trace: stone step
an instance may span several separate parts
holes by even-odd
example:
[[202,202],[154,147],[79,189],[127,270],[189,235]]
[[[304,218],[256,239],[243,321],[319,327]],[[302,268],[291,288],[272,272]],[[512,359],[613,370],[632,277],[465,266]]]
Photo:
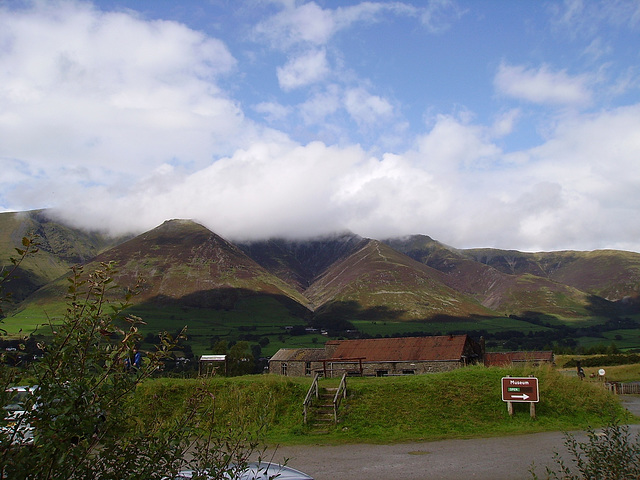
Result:
[[328,418],[318,418],[314,419],[314,423],[323,423],[321,424],[328,423],[332,423],[334,422],[334,418],[332,417]]

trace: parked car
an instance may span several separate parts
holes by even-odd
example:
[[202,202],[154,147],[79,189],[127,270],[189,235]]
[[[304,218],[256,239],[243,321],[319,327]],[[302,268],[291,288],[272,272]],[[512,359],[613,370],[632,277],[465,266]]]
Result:
[[34,427],[29,423],[30,410],[36,409],[36,400],[33,393],[38,389],[34,386],[17,386],[7,388],[8,401],[4,408],[4,422],[0,429],[1,435],[9,437],[11,445],[25,445],[32,444],[34,440]]
[[[313,478],[304,473],[287,466],[273,463],[265,463],[253,462],[248,464],[246,469],[232,479],[229,476],[229,480],[313,480]],[[192,471],[182,471],[175,480],[180,480],[191,479],[194,474]]]

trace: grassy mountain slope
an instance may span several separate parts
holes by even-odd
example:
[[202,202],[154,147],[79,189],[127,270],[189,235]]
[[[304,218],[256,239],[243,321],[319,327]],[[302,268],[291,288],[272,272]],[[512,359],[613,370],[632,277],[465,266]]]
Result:
[[[570,317],[584,315],[589,304],[589,295],[576,288],[548,279],[541,268],[534,268],[535,264],[531,262],[525,266],[526,258],[518,256],[516,252],[509,252],[498,263],[477,261],[463,252],[446,246],[426,236],[417,235],[403,238],[385,240],[390,246],[418,261],[436,269],[446,275],[443,281],[449,286],[472,296],[484,306],[502,314],[520,314],[530,311],[535,311]],[[519,268],[505,268],[505,265],[513,265],[520,262]]]
[[304,305],[307,300],[287,284],[265,270],[236,247],[199,224],[186,220],[171,220],[133,239],[119,245],[99,255],[95,261],[114,261],[118,263],[118,273],[116,280],[121,286],[134,286],[140,276],[144,281],[140,295],[136,298],[136,302],[148,301],[162,303],[178,301],[188,306],[231,308],[239,296],[262,294],[287,298]]
[[424,235],[415,235],[406,237],[383,240],[387,245],[417,261],[444,273],[443,280],[446,284],[455,289],[471,295],[482,302],[492,289],[497,285],[506,281],[506,275],[492,267],[470,259],[466,257],[455,249],[446,246]]
[[7,291],[12,292],[15,300],[21,300],[39,288],[66,273],[72,265],[82,263],[94,257],[102,251],[121,241],[96,232],[86,232],[60,223],[48,217],[46,211],[36,210],[37,211],[0,213],[0,267],[8,267],[10,257],[16,257],[15,248],[21,245],[21,239],[32,234],[37,235],[40,244],[38,255],[26,259],[15,277],[6,284]]
[[[7,260],[26,233],[33,232],[40,236],[42,245],[39,253],[29,260],[18,278],[7,284],[20,302],[5,324],[10,331],[42,324],[44,312],[52,318],[64,312],[64,297],[70,265],[86,262],[88,272],[102,261],[117,261],[120,273],[115,281],[126,286],[134,285],[140,275],[146,280],[136,301],[147,317],[163,318],[163,328],[170,329],[173,322],[183,325],[191,318],[197,318],[206,337],[206,324],[218,322],[221,329],[231,321],[222,312],[233,313],[237,327],[248,328],[254,322],[274,322],[280,325],[304,325],[314,309],[318,326],[333,316],[344,319],[396,321],[446,319],[478,315],[494,317],[502,321],[505,315],[535,312],[563,317],[586,317],[599,313],[610,317],[618,313],[606,299],[632,298],[625,304],[633,306],[638,302],[640,283],[640,254],[616,251],[527,253],[493,249],[458,250],[422,235],[387,240],[383,243],[347,233],[308,240],[272,240],[233,245],[202,226],[190,221],[171,221],[126,242],[79,230],[49,219],[44,211],[0,214],[0,252]],[[200,309],[186,314],[180,309]]]
[[[575,252],[567,252],[562,260],[555,263],[555,267],[547,270],[548,274],[553,280],[573,286],[579,289],[605,298],[614,301],[628,296],[635,297],[640,296],[640,254],[610,250],[599,250],[590,252],[580,252],[576,256]],[[553,263],[548,260],[556,256],[550,253],[541,255],[549,265]]]
[[359,250],[345,259],[334,264],[304,292],[316,307],[328,308],[332,304],[356,304],[359,308],[373,311],[377,310],[390,317],[402,320],[424,319],[438,315],[463,316],[489,314],[491,313],[471,298],[447,286],[443,280],[445,275],[402,254],[381,242],[371,239]]
[[504,273],[521,274],[526,273],[544,277],[565,284],[592,295],[597,295],[613,301],[628,297],[638,297],[640,293],[640,253],[612,250],[599,250],[588,252],[571,251],[530,253],[492,249],[470,249],[461,251],[472,260],[491,266]]
[[[202,226],[191,221],[173,220],[104,252],[85,265],[85,272],[89,273],[100,267],[100,262],[116,261],[118,270],[113,280],[122,288],[132,288],[142,279],[140,293],[132,299],[135,307],[133,312],[139,314],[156,329],[175,331],[190,323],[190,317],[199,325],[206,323],[215,324],[215,317],[226,317],[218,311],[243,310],[241,317],[245,323],[256,323],[270,317],[263,315],[257,319],[255,314],[263,310],[265,304],[289,321],[289,316],[302,318],[309,313],[305,306],[307,300],[293,288],[269,273],[248,257],[239,249]],[[6,320],[8,330],[16,330],[16,321],[28,326],[42,325],[50,321],[54,324],[65,311],[65,294],[68,283],[65,275],[30,295],[13,317]],[[114,291],[114,297],[121,298]]]
[[301,292],[307,289],[319,275],[323,273],[329,266],[338,261],[357,251],[366,240],[359,236],[351,233],[344,233],[306,240],[273,239],[238,245],[246,254],[269,271],[297,289]]

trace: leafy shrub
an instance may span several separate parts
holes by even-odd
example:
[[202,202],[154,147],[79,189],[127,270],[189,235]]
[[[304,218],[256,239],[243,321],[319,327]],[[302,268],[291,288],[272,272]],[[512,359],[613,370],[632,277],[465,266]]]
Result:
[[[624,480],[640,478],[640,437],[631,438],[628,426],[621,425],[615,419],[599,433],[592,429],[587,429],[587,442],[579,442],[574,435],[566,433],[564,444],[572,458],[568,466],[558,453],[554,452],[554,460],[557,466],[557,471],[547,467],[546,472],[546,479],[579,480],[587,479],[610,480]],[[534,465],[530,470],[534,479],[538,479]]]

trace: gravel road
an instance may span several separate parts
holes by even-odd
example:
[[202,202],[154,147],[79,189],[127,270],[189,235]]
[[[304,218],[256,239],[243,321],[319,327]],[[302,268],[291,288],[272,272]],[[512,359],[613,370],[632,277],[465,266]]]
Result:
[[[544,478],[545,466],[554,466],[553,453],[558,451],[569,464],[571,460],[564,447],[564,435],[560,432],[541,433],[506,437],[386,445],[296,446],[279,447],[275,452],[271,451],[266,457],[281,463],[288,458],[288,465],[313,476],[315,480],[349,480],[353,479],[384,480],[456,480],[462,479],[503,480],[532,479],[530,469],[533,461],[538,476]],[[630,411],[640,416],[640,396],[625,396],[622,401]],[[630,430],[633,435],[640,432],[640,425],[631,425]],[[577,438],[584,439],[579,432]]]

